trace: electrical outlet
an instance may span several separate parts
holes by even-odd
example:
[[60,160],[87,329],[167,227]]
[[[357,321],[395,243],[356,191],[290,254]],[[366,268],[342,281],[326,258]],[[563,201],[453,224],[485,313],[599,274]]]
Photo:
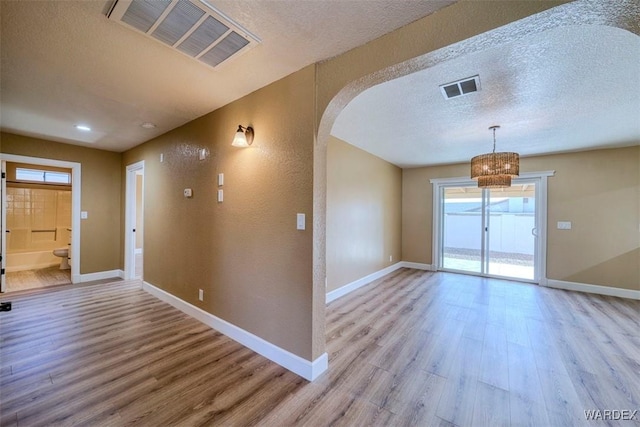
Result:
[[205,292],[201,289],[199,289],[199,295],[198,297],[200,301],[203,301],[204,293]]

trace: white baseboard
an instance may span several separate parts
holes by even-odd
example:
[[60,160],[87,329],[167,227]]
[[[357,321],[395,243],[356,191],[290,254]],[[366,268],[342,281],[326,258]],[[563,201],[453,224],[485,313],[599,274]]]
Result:
[[328,355],[325,353],[312,362],[302,358],[267,341],[241,328],[211,314],[151,284],[143,281],[143,290],[201,322],[285,368],[310,381],[314,380],[328,368]]
[[433,265],[429,264],[410,262],[403,261],[402,263],[401,261],[402,267],[416,269],[430,271],[436,271],[436,270]]
[[434,271],[432,265],[428,264],[417,263],[401,261],[395,264],[373,273],[366,276],[327,293],[326,300],[327,304],[338,298],[343,296],[384,276],[400,268],[408,268],[431,271]]
[[352,282],[338,288],[327,293],[326,298],[326,302],[327,304],[342,296],[343,296],[384,276],[402,267],[402,262],[397,263]]
[[640,290],[633,290],[597,285],[587,284],[572,282],[550,279],[545,279],[542,283],[546,282],[546,286],[549,287],[559,289],[576,291],[625,298],[637,300],[640,300]]
[[123,270],[109,270],[111,271],[106,271],[91,273],[76,275],[72,276],[72,283],[80,283],[98,280],[108,279],[115,278],[124,278],[124,274]]

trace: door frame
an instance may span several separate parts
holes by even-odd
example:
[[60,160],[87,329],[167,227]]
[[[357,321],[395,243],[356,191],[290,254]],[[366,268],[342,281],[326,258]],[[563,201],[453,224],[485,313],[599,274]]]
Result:
[[[140,174],[143,176],[142,188],[143,212],[142,216],[144,219],[144,187],[145,185],[144,170],[145,161],[144,160],[131,164],[126,167],[125,212],[125,270],[124,275],[126,280],[136,279],[135,272],[135,235],[133,231],[136,224],[136,176]],[[143,255],[144,253],[144,243],[143,245]]]
[[[534,279],[530,280],[464,271],[455,271],[466,274],[506,279],[546,285],[547,219],[547,178],[554,175],[556,171],[539,171],[541,172],[521,173],[519,177],[512,180],[513,184],[525,183],[532,180],[536,181],[536,237]],[[442,252],[443,232],[442,228],[443,210],[443,188],[455,186],[470,186],[477,185],[477,182],[467,177],[430,179],[433,189],[432,254],[433,269],[437,271],[442,270]],[[482,249],[484,252],[485,240],[485,233],[482,233]],[[483,208],[483,224],[485,214]]]
[[6,290],[6,257],[7,259],[6,248],[7,244],[6,240],[6,208],[7,204],[6,187],[6,160],[0,160],[1,170],[1,187],[0,191],[1,197],[0,222],[1,243],[0,250],[0,293],[4,293]]
[[[4,172],[7,162],[24,163],[39,166],[47,166],[71,169],[72,173],[72,196],[71,247],[73,251],[71,262],[71,279],[72,285],[81,281],[80,267],[81,257],[81,181],[81,163],[51,159],[9,154],[1,153],[0,158],[2,162]],[[5,264],[6,260],[4,249],[6,249],[6,191],[2,191],[2,198],[1,209],[3,217],[1,234],[3,254],[2,268],[6,268]],[[3,286],[2,292],[6,291]],[[2,283],[4,287],[4,279]]]

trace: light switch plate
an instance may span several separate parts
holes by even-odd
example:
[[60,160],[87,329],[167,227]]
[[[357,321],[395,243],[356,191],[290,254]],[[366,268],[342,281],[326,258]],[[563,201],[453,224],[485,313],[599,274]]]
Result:
[[191,188],[188,188],[184,189],[184,197],[187,198],[191,198],[193,195],[192,189]]
[[558,221],[557,224],[557,229],[564,230],[570,230],[572,227],[572,223],[569,221]]
[[81,211],[81,219],[87,219],[88,217],[88,212],[86,211]]
[[217,201],[219,202],[223,202],[224,197],[222,188],[217,191]]
[[223,173],[219,173],[218,176],[218,186],[223,186],[224,184],[224,175]]
[[297,230],[305,230],[305,214],[303,213],[298,213],[297,216]]

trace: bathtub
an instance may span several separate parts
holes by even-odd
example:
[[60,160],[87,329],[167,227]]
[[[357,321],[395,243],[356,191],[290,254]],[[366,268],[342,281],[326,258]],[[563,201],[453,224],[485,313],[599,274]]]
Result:
[[6,271],[11,272],[37,269],[60,265],[61,259],[53,254],[53,250],[44,250],[40,251],[7,253],[6,264]]

